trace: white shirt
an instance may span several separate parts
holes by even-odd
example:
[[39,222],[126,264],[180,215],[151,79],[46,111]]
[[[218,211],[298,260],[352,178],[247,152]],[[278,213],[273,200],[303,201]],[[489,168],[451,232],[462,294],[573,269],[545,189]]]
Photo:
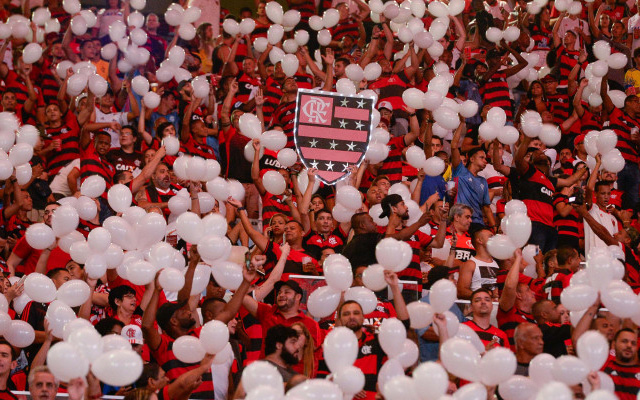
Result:
[[[229,379],[229,372],[234,360],[234,355],[232,350],[230,344],[227,344],[224,349],[215,356],[214,362],[211,367],[212,379],[214,387],[214,392],[215,400],[227,400],[227,395]],[[217,361],[221,361],[221,363],[217,363]]]
[[193,25],[198,26],[201,24],[206,22],[211,23],[213,30],[213,36],[214,38],[218,36],[220,32],[220,0],[189,0],[189,6],[195,6],[200,8],[201,12],[200,18]]
[[493,18],[497,19],[504,20],[501,10],[501,9],[505,8],[503,9],[511,14],[512,10],[508,3],[505,1],[497,1],[497,3],[492,6],[486,3],[487,2],[484,3],[485,7],[485,10],[493,16]]
[[558,32],[559,37],[562,41],[567,31],[573,31],[577,34],[576,42],[573,49],[567,49],[570,50],[579,50],[585,46],[581,39],[578,33],[578,30],[582,30],[586,36],[590,36],[589,26],[587,22],[579,18],[573,19],[567,17],[562,20]]
[[[601,209],[594,203],[589,213],[597,222],[604,226],[611,235],[618,233],[618,224],[616,218],[612,215]],[[591,229],[589,225],[585,223],[584,225],[585,237],[585,254],[589,254],[590,249],[597,247],[608,247],[606,243],[599,238]]]
[[631,54],[636,48],[640,47],[640,15],[636,14],[628,18],[628,24],[627,29],[628,33],[632,35],[632,43]]
[[[104,113],[99,109],[97,107],[95,111],[96,115],[95,123],[105,123],[116,122],[123,126],[130,124],[127,117],[128,112]],[[109,128],[102,129],[107,132],[111,135],[111,148],[120,148],[119,137],[119,133]]]
[[[67,181],[68,174],[75,168],[80,169],[80,157],[72,161],[68,164],[62,168],[54,178],[50,186],[52,193],[59,193],[65,196],[71,196],[75,193],[72,193]],[[80,186],[80,179],[78,178],[77,188],[81,187]]]

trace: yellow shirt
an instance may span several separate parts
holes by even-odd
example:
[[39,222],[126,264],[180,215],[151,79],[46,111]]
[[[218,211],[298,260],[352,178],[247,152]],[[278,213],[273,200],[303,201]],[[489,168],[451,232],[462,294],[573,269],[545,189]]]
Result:
[[447,182],[451,179],[452,175],[452,172],[451,165],[449,164],[443,175],[443,179]]
[[92,62],[96,68],[96,73],[108,81],[109,77],[109,63],[103,60],[100,60],[96,62],[92,61]]
[[628,70],[625,74],[624,81],[624,85],[625,91],[627,95],[635,94],[636,96],[640,96],[640,70],[635,68]]

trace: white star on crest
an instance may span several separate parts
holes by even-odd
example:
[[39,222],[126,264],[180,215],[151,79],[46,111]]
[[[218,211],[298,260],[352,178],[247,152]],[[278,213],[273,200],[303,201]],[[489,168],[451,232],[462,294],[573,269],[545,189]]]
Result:
[[328,163],[326,163],[327,169],[328,170],[329,170],[333,171],[333,167],[334,165],[331,161]]
[[348,99],[344,98],[341,102],[341,106],[346,107],[348,106]]
[[348,143],[347,146],[349,150],[350,151],[354,151],[355,144],[352,141],[349,145]]
[[345,120],[343,119],[339,121],[340,124],[340,128],[346,128],[346,124],[347,124]]
[[336,142],[332,140],[333,141],[329,143],[332,150],[336,148],[335,147],[337,146],[337,143]]
[[315,159],[314,161],[310,163],[311,167],[315,169],[319,168],[318,167],[318,163]]
[[363,125],[360,121],[356,121],[356,129],[357,129],[361,130],[363,126]]
[[316,146],[318,142],[317,140],[314,139],[316,138],[312,139],[309,143],[311,147],[316,147]]
[[361,100],[357,102],[358,108],[363,108],[364,106],[364,101],[365,103],[364,99],[361,99]]
[[345,163],[344,165],[343,163],[343,170],[342,170],[343,172],[348,170],[349,166],[349,163]]

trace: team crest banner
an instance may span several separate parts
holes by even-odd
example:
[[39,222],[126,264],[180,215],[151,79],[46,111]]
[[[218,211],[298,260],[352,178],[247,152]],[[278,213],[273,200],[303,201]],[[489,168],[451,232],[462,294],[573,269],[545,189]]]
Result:
[[374,99],[356,95],[344,95],[337,93],[303,89],[298,89],[297,98],[294,131],[294,138],[297,152],[305,167],[318,169],[317,177],[326,184],[333,185],[348,175],[348,168],[354,165],[358,167],[363,160],[369,144],[372,130],[371,121],[374,104]]

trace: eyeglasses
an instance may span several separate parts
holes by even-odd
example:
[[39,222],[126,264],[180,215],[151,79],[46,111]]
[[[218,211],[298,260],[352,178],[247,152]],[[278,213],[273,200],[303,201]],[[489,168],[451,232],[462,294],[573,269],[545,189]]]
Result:
[[122,131],[120,134],[120,136],[133,136],[133,133],[128,131]]

